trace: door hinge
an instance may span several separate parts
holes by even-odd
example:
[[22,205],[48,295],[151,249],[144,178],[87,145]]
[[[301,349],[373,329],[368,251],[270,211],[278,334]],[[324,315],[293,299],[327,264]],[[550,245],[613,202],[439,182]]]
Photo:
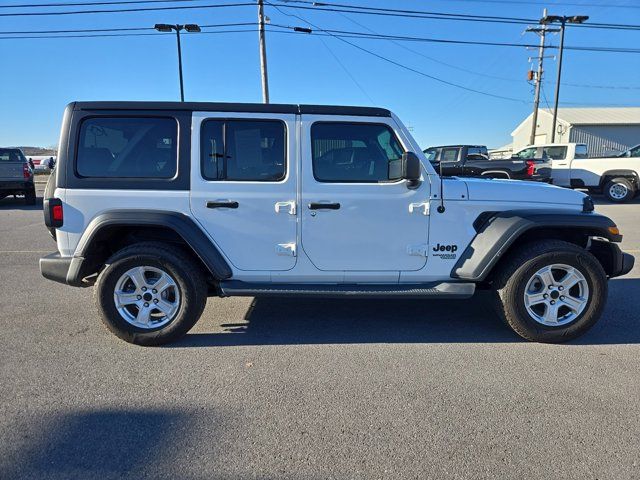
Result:
[[426,202],[411,203],[409,206],[409,213],[413,213],[419,211],[421,211],[423,215],[428,216],[430,212],[430,205],[428,201],[424,201]]
[[287,209],[287,213],[291,215],[295,215],[296,213],[296,202],[294,201],[283,201],[279,202],[275,202],[275,212],[279,214],[282,210]]
[[291,256],[295,257],[296,255],[296,244],[294,243],[288,243],[284,244],[277,244],[275,249],[277,254],[283,256]]
[[420,256],[427,257],[428,255],[428,248],[427,244],[418,244],[416,245],[409,245],[407,248],[407,252],[409,255],[416,256]]

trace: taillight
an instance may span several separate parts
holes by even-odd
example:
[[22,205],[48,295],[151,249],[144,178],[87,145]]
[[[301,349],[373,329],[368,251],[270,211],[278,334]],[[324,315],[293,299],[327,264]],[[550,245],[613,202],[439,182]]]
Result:
[[28,180],[29,179],[31,175],[31,171],[29,165],[25,163],[23,165],[23,175],[24,179]]
[[64,218],[62,200],[55,198],[51,198],[43,200],[45,226],[52,228],[59,228],[63,226],[63,222]]
[[527,169],[526,174],[528,177],[532,177],[534,175],[535,171],[535,162],[532,160],[528,160],[527,162],[526,160]]
[[63,210],[62,205],[54,205],[52,208],[52,218],[54,222],[63,222]]

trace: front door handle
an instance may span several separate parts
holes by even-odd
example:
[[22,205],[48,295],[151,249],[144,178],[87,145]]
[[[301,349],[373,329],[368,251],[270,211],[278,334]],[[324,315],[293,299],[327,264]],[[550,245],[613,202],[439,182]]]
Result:
[[311,202],[308,206],[309,209],[312,210],[328,209],[329,210],[337,210],[341,207],[340,203],[331,203],[315,202]]
[[214,209],[215,208],[229,208],[236,209],[239,207],[239,203],[237,201],[221,200],[218,200],[214,201],[207,201],[206,206],[208,208]]

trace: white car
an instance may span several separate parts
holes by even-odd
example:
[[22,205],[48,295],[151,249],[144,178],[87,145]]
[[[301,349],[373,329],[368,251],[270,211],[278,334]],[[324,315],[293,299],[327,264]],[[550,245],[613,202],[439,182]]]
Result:
[[207,296],[373,297],[395,299],[459,299],[471,297],[477,289],[492,289],[500,316],[521,336],[532,341],[563,342],[583,334],[599,319],[607,299],[607,279],[629,273],[635,259],[618,248],[622,236],[611,219],[594,213],[592,200],[583,193],[536,182],[439,177],[408,130],[392,112],[380,108],[301,105],[135,102],[89,102],[69,104],[64,115],[58,164],[47,185],[44,202],[45,222],[56,240],[58,251],[41,259],[40,268],[46,278],[73,286],[95,286],[97,306],[105,325],[120,338],[136,344],[156,345],[172,341],[185,334],[202,315]]

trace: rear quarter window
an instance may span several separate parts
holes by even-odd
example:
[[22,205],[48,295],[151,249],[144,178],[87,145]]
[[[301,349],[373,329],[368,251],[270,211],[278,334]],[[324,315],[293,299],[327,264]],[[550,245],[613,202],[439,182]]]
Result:
[[113,178],[159,178],[164,179],[173,178],[177,171],[177,155],[178,127],[175,118],[151,117],[90,117],[81,122],[76,160],[76,171],[79,176],[86,177]]

